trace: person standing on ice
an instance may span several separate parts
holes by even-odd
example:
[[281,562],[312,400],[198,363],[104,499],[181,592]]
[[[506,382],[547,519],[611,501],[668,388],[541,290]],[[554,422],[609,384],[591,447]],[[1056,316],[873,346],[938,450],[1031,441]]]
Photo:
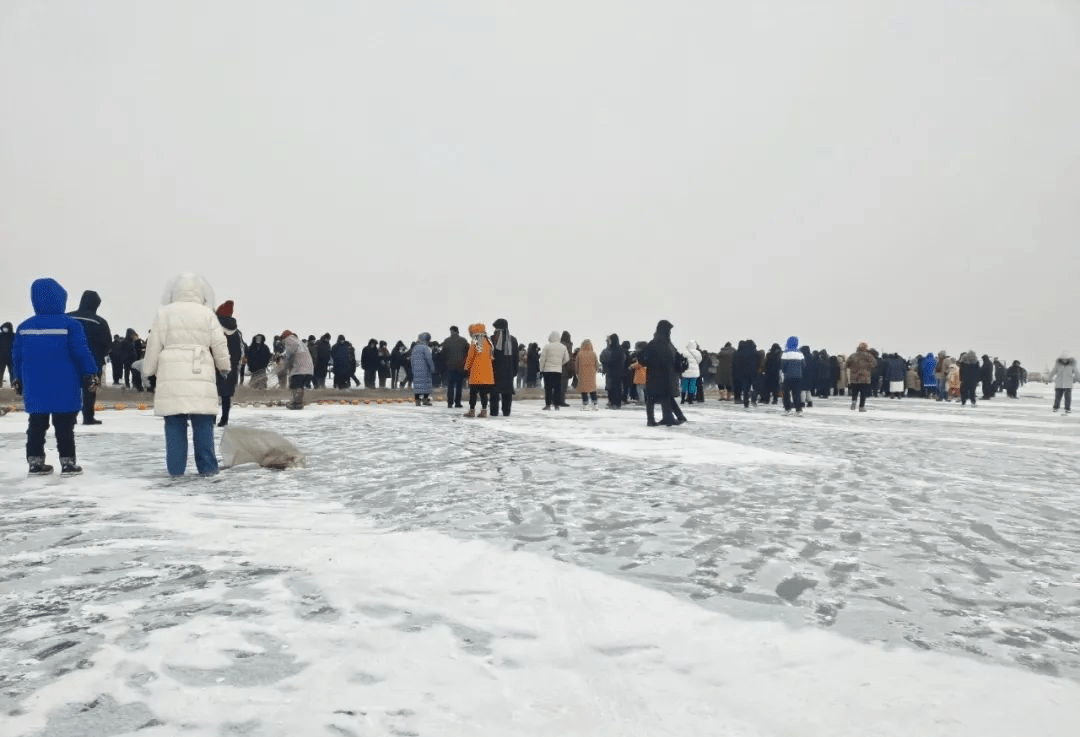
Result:
[[226,336],[212,306],[214,302],[213,291],[204,278],[192,273],[181,273],[169,283],[149,334],[143,364],[143,375],[157,377],[154,407],[155,415],[164,417],[167,467],[170,476],[184,475],[188,458],[188,425],[191,425],[196,465],[200,476],[216,473],[218,466],[214,444],[214,417],[218,409],[217,376],[228,374],[232,368]]
[[1014,360],[1007,370],[1005,379],[1004,388],[1009,398],[1018,399],[1017,393],[1022,381],[1023,369],[1019,360]]
[[0,327],[0,387],[2,387],[6,371],[9,381],[13,378],[12,367],[12,349],[15,335],[14,332],[14,327],[11,322],[4,322]]
[[462,395],[465,378],[465,362],[469,349],[469,341],[459,335],[459,328],[453,324],[450,328],[450,335],[442,341],[442,353],[446,368],[447,396],[447,402],[448,408],[462,408]]
[[499,415],[500,403],[504,417],[510,416],[511,408],[514,392],[514,383],[518,361],[518,340],[509,333],[507,319],[499,318],[492,323],[496,333],[492,336],[493,354],[494,387],[491,398],[491,414],[494,418]]
[[431,406],[430,394],[432,389],[435,366],[431,350],[429,346],[431,339],[430,333],[424,332],[418,335],[417,342],[412,348],[410,357],[413,380],[413,389],[416,406]]
[[861,342],[858,346],[856,351],[849,356],[846,361],[846,367],[849,375],[848,382],[851,398],[851,410],[866,411],[865,404],[870,392],[870,384],[877,361],[866,342]]
[[[102,300],[96,291],[86,290],[82,295],[78,309],[67,314],[80,322],[86,334],[88,345],[98,365],[98,372],[101,373],[112,344],[112,333],[107,321],[96,313]],[[94,417],[97,383],[93,391],[83,390],[83,407],[82,412],[84,425],[96,425],[102,423]]]
[[267,371],[271,361],[271,352],[263,334],[256,334],[246,351],[247,366],[251,374],[251,378],[249,384],[250,388],[263,390],[267,389]]
[[[663,425],[672,426],[687,422],[674,398],[679,393],[680,383],[679,379],[681,359],[680,354],[671,341],[671,332],[674,326],[668,320],[659,320],[653,339],[638,356],[638,361],[647,367],[646,386],[647,393],[646,406],[647,426]],[[662,414],[661,422],[657,423],[655,419],[655,405],[659,401]]]
[[1058,358],[1048,377],[1055,384],[1055,397],[1052,411],[1057,413],[1064,399],[1064,412],[1068,415],[1071,411],[1071,396],[1073,383],[1080,380],[1080,371],[1074,358],[1063,352]]
[[45,463],[45,437],[51,417],[61,464],[61,475],[79,475],[83,470],[77,465],[74,429],[79,412],[83,406],[83,391],[94,392],[100,379],[100,367],[88,344],[85,331],[77,320],[65,314],[67,292],[52,278],[34,280],[31,289],[31,300],[35,314],[18,326],[12,345],[12,384],[17,394],[24,395],[24,408],[28,415],[26,456],[30,475],[44,475],[52,473],[53,467]]
[[221,417],[218,423],[219,428],[227,426],[229,418],[232,400],[238,381],[240,364],[243,357],[244,349],[243,339],[233,315],[234,305],[233,300],[228,300],[217,308],[216,313],[219,322],[225,335],[228,349],[230,367],[226,376],[217,376],[217,389],[221,402]]
[[291,399],[286,405],[287,409],[298,410],[303,409],[305,388],[313,380],[314,362],[309,351],[296,334],[286,329],[282,334],[285,364],[288,372],[288,385],[291,392]]
[[481,402],[481,410],[478,416],[482,418],[487,417],[487,409],[488,399],[494,385],[494,375],[492,350],[492,345],[486,334],[486,326],[480,322],[469,326],[469,332],[471,340],[465,363],[465,369],[467,373],[470,387],[469,396],[469,409],[464,417],[477,417],[475,410],[478,396]]
[[923,395],[927,398],[931,398],[938,395],[937,373],[937,360],[932,351],[926,353],[921,366],[921,374]]
[[545,394],[545,403],[544,410],[559,409],[563,404],[563,399],[561,395],[563,368],[570,360],[570,354],[565,344],[560,341],[560,335],[556,330],[549,334],[549,341],[540,352],[539,361],[540,371],[543,377]]
[[700,377],[700,366],[702,359],[702,354],[696,341],[691,339],[681,353],[686,360],[687,368],[680,374],[680,403],[685,404],[688,399],[690,404],[694,403],[697,397],[698,381]]
[[980,369],[978,355],[972,350],[961,355],[959,362],[960,395],[963,407],[970,400],[972,406],[976,406],[976,392],[980,377]]
[[593,411],[598,410],[597,387],[597,374],[600,369],[600,363],[590,339],[585,338],[582,343],[575,358],[575,374],[578,379],[577,388],[580,394],[582,402],[582,411],[589,410],[591,399],[591,407]]
[[610,334],[607,340],[607,347],[601,354],[601,361],[606,380],[607,408],[612,409],[620,409],[626,392],[624,386],[627,363],[627,358],[617,334]]
[[806,359],[804,355],[799,349],[799,342],[797,336],[792,336],[787,339],[784,352],[781,357],[781,369],[783,377],[783,402],[785,413],[789,415],[794,408],[797,416],[802,416],[803,412],[802,391],[803,374],[806,367]]

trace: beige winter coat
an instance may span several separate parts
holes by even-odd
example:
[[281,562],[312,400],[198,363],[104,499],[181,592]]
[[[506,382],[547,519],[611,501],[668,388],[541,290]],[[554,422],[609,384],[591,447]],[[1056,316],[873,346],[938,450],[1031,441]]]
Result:
[[585,341],[579,349],[576,359],[576,374],[578,378],[577,392],[585,394],[597,391],[597,373],[600,368],[599,361],[590,341]]

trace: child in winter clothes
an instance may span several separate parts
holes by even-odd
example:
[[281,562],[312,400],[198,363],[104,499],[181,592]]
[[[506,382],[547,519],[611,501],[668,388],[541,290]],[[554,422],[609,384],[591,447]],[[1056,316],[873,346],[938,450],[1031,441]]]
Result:
[[486,326],[480,322],[469,326],[469,331],[471,342],[466,356],[465,370],[468,375],[470,388],[469,403],[469,411],[465,413],[465,417],[476,417],[475,407],[479,396],[481,404],[481,410],[478,416],[482,418],[487,417],[488,398],[494,386],[493,347],[486,333]]
[[77,465],[74,429],[79,411],[83,408],[83,390],[95,391],[99,373],[97,361],[89,347],[85,331],[79,321],[65,314],[67,292],[55,281],[47,278],[35,280],[31,287],[31,300],[36,314],[17,326],[12,347],[12,384],[18,394],[23,394],[28,415],[26,454],[30,475],[51,474],[53,467],[45,464],[45,436],[51,417],[62,467],[61,475],[77,475],[83,470]]

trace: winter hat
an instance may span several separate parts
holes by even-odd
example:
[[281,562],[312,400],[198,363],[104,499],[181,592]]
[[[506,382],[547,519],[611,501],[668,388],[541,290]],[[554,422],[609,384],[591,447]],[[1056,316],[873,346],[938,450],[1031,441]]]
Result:
[[864,342],[860,342],[858,346],[858,350],[869,350],[869,346],[867,342],[863,341]]
[[294,336],[295,335],[292,331],[288,330],[284,330],[280,336],[282,340],[290,336]]
[[670,334],[670,332],[674,326],[673,324],[666,320],[660,320],[657,325],[655,332],[661,334]]
[[549,335],[549,342],[559,342],[560,335],[558,331],[552,331]]
[[508,324],[507,320],[503,318],[498,318],[493,323],[493,328],[505,330],[508,329]]
[[470,335],[474,335],[484,333],[486,333],[486,326],[482,323],[477,323],[469,325],[469,331]]
[[799,339],[795,336],[790,336],[787,340],[784,348],[788,351],[793,351],[798,350],[799,346]]
[[431,335],[427,332],[423,332],[418,335],[418,342],[426,344],[431,340]]
[[234,302],[231,300],[227,300],[216,309],[216,314],[221,317],[232,317],[234,310]]

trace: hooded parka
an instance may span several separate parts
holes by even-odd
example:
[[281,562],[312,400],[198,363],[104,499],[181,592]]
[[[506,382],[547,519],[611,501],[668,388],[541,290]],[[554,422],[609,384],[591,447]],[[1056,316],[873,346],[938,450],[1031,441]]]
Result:
[[146,352],[143,362],[143,375],[157,377],[154,406],[156,416],[189,414],[200,415],[215,415],[218,409],[217,372],[227,373],[231,370],[230,356],[225,334],[213,309],[214,295],[208,283],[199,275],[184,272],[173,279],[168,286],[147,340]]

